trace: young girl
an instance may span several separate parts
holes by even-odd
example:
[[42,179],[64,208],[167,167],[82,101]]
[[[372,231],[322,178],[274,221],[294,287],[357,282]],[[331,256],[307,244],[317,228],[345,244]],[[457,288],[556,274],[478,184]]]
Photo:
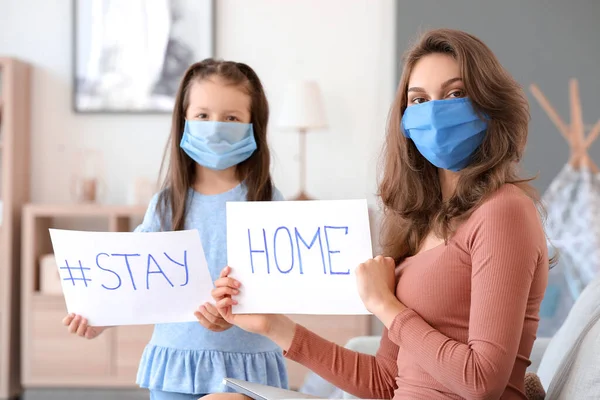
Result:
[[365,305],[386,327],[377,356],[356,353],[327,341],[283,316],[232,315],[231,305],[235,303],[237,282],[228,276],[230,268],[225,268],[213,292],[219,310],[229,322],[274,339],[285,351],[287,357],[306,366],[341,389],[362,398],[427,399],[526,399],[525,375],[539,320],[539,308],[546,288],[549,266],[548,251],[534,190],[516,173],[526,145],[529,117],[527,100],[519,85],[500,64],[489,48],[476,37],[461,31],[441,29],[427,32],[407,54],[400,84],[391,111],[386,141],[385,168],[379,190],[384,207],[383,244],[385,257],[379,256],[358,266],[356,272],[359,293]]
[[[273,186],[270,174],[270,155],[266,137],[269,112],[267,100],[261,82],[253,70],[245,64],[207,59],[188,68],[180,84],[173,113],[171,134],[163,165],[168,154],[169,162],[162,190],[151,202],[143,222],[135,231],[140,232],[192,229],[199,231],[213,281],[227,262],[225,205],[227,201],[258,201],[283,200],[282,196]],[[225,376],[280,387],[287,387],[287,375],[281,349],[272,341],[259,335],[248,333],[227,323],[211,304],[205,304],[194,313],[202,325],[195,322],[156,325],[153,335],[142,356],[137,378],[139,386],[150,389],[150,399],[195,399],[204,394],[226,391],[221,382]],[[86,320],[80,316],[70,315],[63,320],[70,332],[90,339],[99,335],[105,328],[88,326]]]

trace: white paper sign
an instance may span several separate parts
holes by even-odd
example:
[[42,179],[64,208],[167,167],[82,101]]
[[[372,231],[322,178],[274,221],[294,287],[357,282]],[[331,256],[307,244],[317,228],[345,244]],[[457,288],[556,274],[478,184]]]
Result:
[[148,233],[114,232],[92,232],[49,229],[68,312],[78,314],[88,319],[89,325],[102,326],[148,324],[197,321],[193,314],[199,305],[212,300],[210,293],[214,286],[210,275],[199,235],[196,230]]
[[355,272],[357,265],[373,257],[369,224],[367,200],[338,200],[332,201],[227,202],[227,231],[228,265],[233,269],[232,276],[242,283],[241,293],[237,298],[239,305],[234,307],[234,313],[328,314],[334,315],[349,314],[369,314],[358,295]]

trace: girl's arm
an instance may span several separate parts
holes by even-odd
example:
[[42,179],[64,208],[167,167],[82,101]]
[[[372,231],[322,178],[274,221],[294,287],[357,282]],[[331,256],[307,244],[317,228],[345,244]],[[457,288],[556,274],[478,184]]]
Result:
[[161,193],[156,193],[152,198],[148,206],[142,222],[134,230],[134,232],[158,232],[161,230],[160,221],[160,216],[156,213],[156,208],[160,194]]

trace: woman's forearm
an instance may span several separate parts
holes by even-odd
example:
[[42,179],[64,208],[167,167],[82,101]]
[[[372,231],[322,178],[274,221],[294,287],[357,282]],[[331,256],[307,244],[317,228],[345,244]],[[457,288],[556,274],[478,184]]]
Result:
[[393,322],[396,317],[402,312],[407,309],[405,305],[401,303],[398,299],[391,295],[388,300],[380,305],[377,309],[373,310],[373,314],[389,329]]
[[285,348],[288,340],[292,338],[289,347],[284,353],[285,357],[308,368],[337,387],[360,398],[383,399],[392,398],[395,387],[395,379],[397,375],[397,361],[398,347],[393,344],[387,336],[387,330],[385,330],[377,356],[362,354],[343,347],[325,339],[288,319],[279,319],[271,337]]
[[[284,315],[273,315],[271,322],[265,335],[285,351],[288,351],[293,341],[296,329],[296,323],[288,317]],[[374,310],[373,314],[389,329],[396,316],[407,308],[396,298],[390,295],[390,298],[375,310]]]

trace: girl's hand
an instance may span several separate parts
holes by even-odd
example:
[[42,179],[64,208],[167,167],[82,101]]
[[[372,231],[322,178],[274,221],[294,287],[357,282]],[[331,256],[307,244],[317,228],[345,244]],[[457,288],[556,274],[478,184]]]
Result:
[[221,316],[229,323],[237,326],[249,332],[260,334],[265,336],[269,334],[272,322],[275,317],[274,315],[254,314],[232,314],[232,306],[239,303],[231,297],[239,294],[241,283],[234,279],[229,277],[231,271],[231,267],[225,267],[222,271],[219,278],[215,282],[215,289],[211,292],[212,296],[216,303],[216,307]]
[[97,327],[89,326],[87,320],[81,316],[72,313],[63,318],[63,325],[67,326],[70,334],[76,334],[81,337],[85,337],[87,339],[93,339],[100,335],[108,327]]
[[204,305],[200,306],[194,314],[202,326],[212,331],[217,332],[221,332],[226,330],[232,327],[233,325],[227,322],[220,314],[216,307],[209,303],[205,303]]
[[366,308],[375,315],[380,314],[387,304],[394,303],[398,303],[395,293],[395,263],[393,258],[388,257],[378,256],[359,265],[356,270],[357,283],[359,294]]

